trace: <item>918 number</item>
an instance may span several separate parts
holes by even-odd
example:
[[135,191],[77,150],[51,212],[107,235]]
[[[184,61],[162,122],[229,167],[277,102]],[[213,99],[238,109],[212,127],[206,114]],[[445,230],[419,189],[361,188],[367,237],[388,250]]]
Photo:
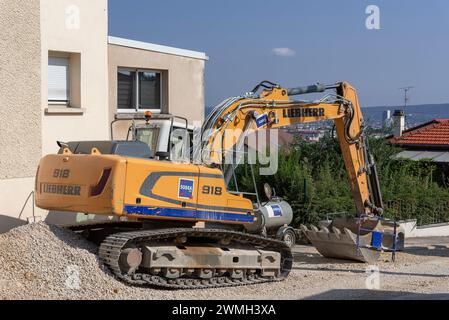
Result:
[[205,194],[218,195],[216,196],[222,195],[222,187],[210,186],[209,186],[206,185],[202,187],[202,193]]
[[53,173],[53,177],[56,178],[68,178],[70,174],[70,170],[66,169],[54,169]]

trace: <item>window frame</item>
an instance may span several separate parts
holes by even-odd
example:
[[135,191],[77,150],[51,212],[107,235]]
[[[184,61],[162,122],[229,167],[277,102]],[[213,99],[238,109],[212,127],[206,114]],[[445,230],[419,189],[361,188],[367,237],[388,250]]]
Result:
[[[117,91],[116,99],[117,103],[116,109],[116,113],[124,114],[129,113],[137,113],[142,112],[149,111],[153,113],[162,113],[163,105],[163,72],[159,70],[141,68],[123,67],[117,67],[116,75],[120,71],[126,71],[135,72],[135,79],[136,87],[134,100],[136,104],[133,109],[120,109],[118,106],[118,90]],[[138,107],[139,95],[140,91],[139,78],[139,72],[148,72],[152,73],[159,74],[160,88],[160,109],[142,109]],[[116,88],[118,89],[118,79],[117,77],[117,81]]]

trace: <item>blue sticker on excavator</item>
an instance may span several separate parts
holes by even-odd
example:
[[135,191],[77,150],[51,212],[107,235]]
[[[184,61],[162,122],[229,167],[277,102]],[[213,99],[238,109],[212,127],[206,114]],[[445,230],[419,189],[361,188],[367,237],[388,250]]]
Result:
[[181,178],[179,181],[178,197],[181,198],[187,199],[191,199],[193,198],[194,184],[194,180],[189,179],[185,179]]
[[265,113],[256,118],[256,124],[257,128],[259,128],[266,125],[267,123],[268,125],[268,115]]

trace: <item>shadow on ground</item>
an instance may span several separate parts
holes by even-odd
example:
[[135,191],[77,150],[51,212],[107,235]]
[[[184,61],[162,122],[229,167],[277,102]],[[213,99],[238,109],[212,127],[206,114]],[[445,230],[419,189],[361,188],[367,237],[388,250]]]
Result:
[[10,216],[2,215],[0,213],[0,233],[5,233],[14,228],[27,224],[27,221],[16,218]]
[[404,251],[405,252],[413,255],[428,256],[441,257],[445,257],[449,258],[449,247],[446,245],[431,244],[433,245],[425,246],[416,246],[406,247]]
[[312,265],[327,264],[343,264],[341,265],[348,264],[358,264],[362,265],[365,263],[355,261],[340,259],[327,258],[318,253],[298,253],[294,252],[293,255],[294,262],[299,263],[303,263]]
[[365,289],[334,289],[315,295],[309,297],[304,300],[449,300],[449,293],[429,294],[408,292],[394,291],[371,290]]

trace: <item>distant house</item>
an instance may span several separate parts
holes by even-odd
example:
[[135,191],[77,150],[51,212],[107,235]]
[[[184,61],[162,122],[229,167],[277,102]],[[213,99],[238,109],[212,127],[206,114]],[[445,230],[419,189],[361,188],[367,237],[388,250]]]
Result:
[[434,162],[447,164],[449,161],[449,119],[436,119],[406,130],[397,130],[398,134],[388,136],[387,139],[390,143],[403,149],[403,150],[394,157],[399,158],[404,158],[412,160],[430,159]]
[[305,128],[301,126],[292,126],[290,127],[285,129],[285,131],[294,137],[298,137],[302,140],[309,142],[318,142],[324,137],[325,133],[329,129],[321,129]]
[[325,133],[325,131],[321,130],[299,130],[294,133],[297,135],[302,139],[309,142],[318,142],[324,137]]

